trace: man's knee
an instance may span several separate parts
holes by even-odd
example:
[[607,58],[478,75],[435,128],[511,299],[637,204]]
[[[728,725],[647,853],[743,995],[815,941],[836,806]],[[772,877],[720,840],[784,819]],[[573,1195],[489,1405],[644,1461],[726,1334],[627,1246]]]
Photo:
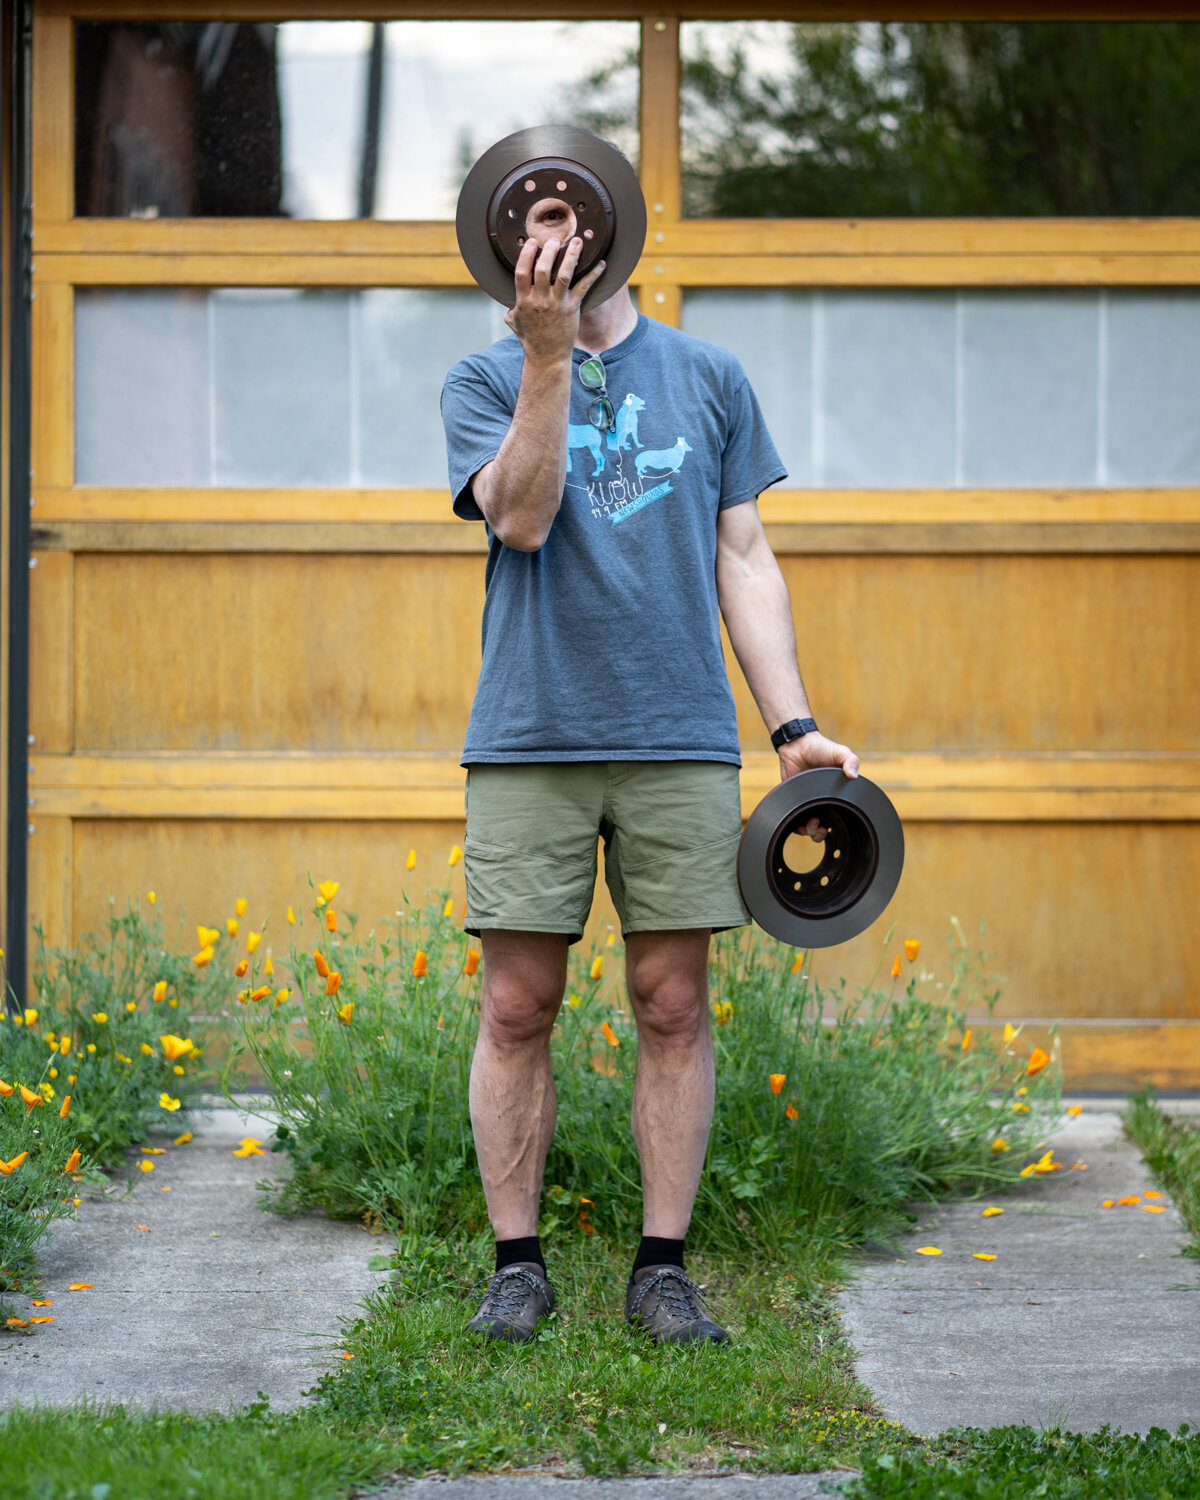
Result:
[[702,979],[688,973],[672,972],[652,965],[630,970],[629,988],[640,1032],[667,1043],[690,1043],[702,1032],[705,1025],[706,987]]
[[484,979],[481,996],[481,1025],[490,1041],[499,1046],[520,1046],[549,1036],[562,1001],[565,981],[566,940],[548,940],[541,934],[516,938],[487,934],[484,938]]

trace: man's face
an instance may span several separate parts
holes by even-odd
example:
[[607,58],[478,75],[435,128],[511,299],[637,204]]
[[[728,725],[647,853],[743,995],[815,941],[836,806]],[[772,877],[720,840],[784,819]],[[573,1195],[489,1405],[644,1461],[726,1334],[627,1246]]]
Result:
[[[526,236],[534,239],[543,247],[551,237],[556,239],[560,247],[564,247],[577,232],[576,214],[572,205],[564,199],[548,197],[536,201],[527,212],[525,227]],[[591,240],[593,232],[586,229],[583,234],[585,241]],[[559,185],[565,190],[566,182]]]

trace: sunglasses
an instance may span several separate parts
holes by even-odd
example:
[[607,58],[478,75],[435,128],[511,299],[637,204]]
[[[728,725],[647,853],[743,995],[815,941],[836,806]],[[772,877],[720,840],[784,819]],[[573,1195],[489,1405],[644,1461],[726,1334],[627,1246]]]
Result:
[[614,407],[606,391],[606,373],[600,357],[592,355],[580,364],[578,372],[581,383],[590,392],[595,393],[588,406],[587,413],[589,423],[603,432],[614,432],[616,428],[616,416]]

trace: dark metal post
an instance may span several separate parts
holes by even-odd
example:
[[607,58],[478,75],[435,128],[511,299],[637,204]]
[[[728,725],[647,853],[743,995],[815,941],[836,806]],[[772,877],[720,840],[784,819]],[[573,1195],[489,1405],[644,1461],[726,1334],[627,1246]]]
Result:
[[373,23],[368,65],[366,100],[358,201],[358,218],[365,219],[374,218],[376,200],[381,120],[386,23]]
[[25,1003],[27,952],[27,843],[31,833],[28,772],[29,740],[29,648],[31,332],[32,214],[30,148],[32,9],[30,0],[10,0],[6,5],[8,73],[5,83],[8,110],[9,230],[10,297],[7,311],[10,353],[8,405],[10,471],[9,478],[8,578],[9,585],[8,724],[8,795],[6,841],[7,895],[5,921],[6,1002],[13,1009]]

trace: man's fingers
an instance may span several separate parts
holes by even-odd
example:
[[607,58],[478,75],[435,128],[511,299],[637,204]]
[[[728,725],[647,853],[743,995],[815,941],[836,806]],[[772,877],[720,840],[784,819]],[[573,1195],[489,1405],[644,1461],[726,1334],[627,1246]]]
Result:
[[540,289],[549,287],[551,271],[559,249],[559,241],[553,237],[546,241],[538,257],[534,270],[534,285]]
[[521,248],[515,270],[515,283],[517,292],[519,296],[528,292],[532,283],[533,264],[538,251],[538,245],[536,240],[529,238]]
[[846,747],[838,747],[841,753],[840,762],[843,772],[848,778],[853,779],[859,775],[860,758]]
[[819,818],[813,816],[806,825],[805,834],[816,842],[823,842],[827,836],[828,830],[820,822]]
[[577,237],[569,241],[558,270],[555,280],[556,285],[564,288],[569,287],[582,251],[583,241]]
[[582,301],[603,272],[607,263],[601,260],[587,275],[582,278],[572,290],[573,302],[578,306]]

